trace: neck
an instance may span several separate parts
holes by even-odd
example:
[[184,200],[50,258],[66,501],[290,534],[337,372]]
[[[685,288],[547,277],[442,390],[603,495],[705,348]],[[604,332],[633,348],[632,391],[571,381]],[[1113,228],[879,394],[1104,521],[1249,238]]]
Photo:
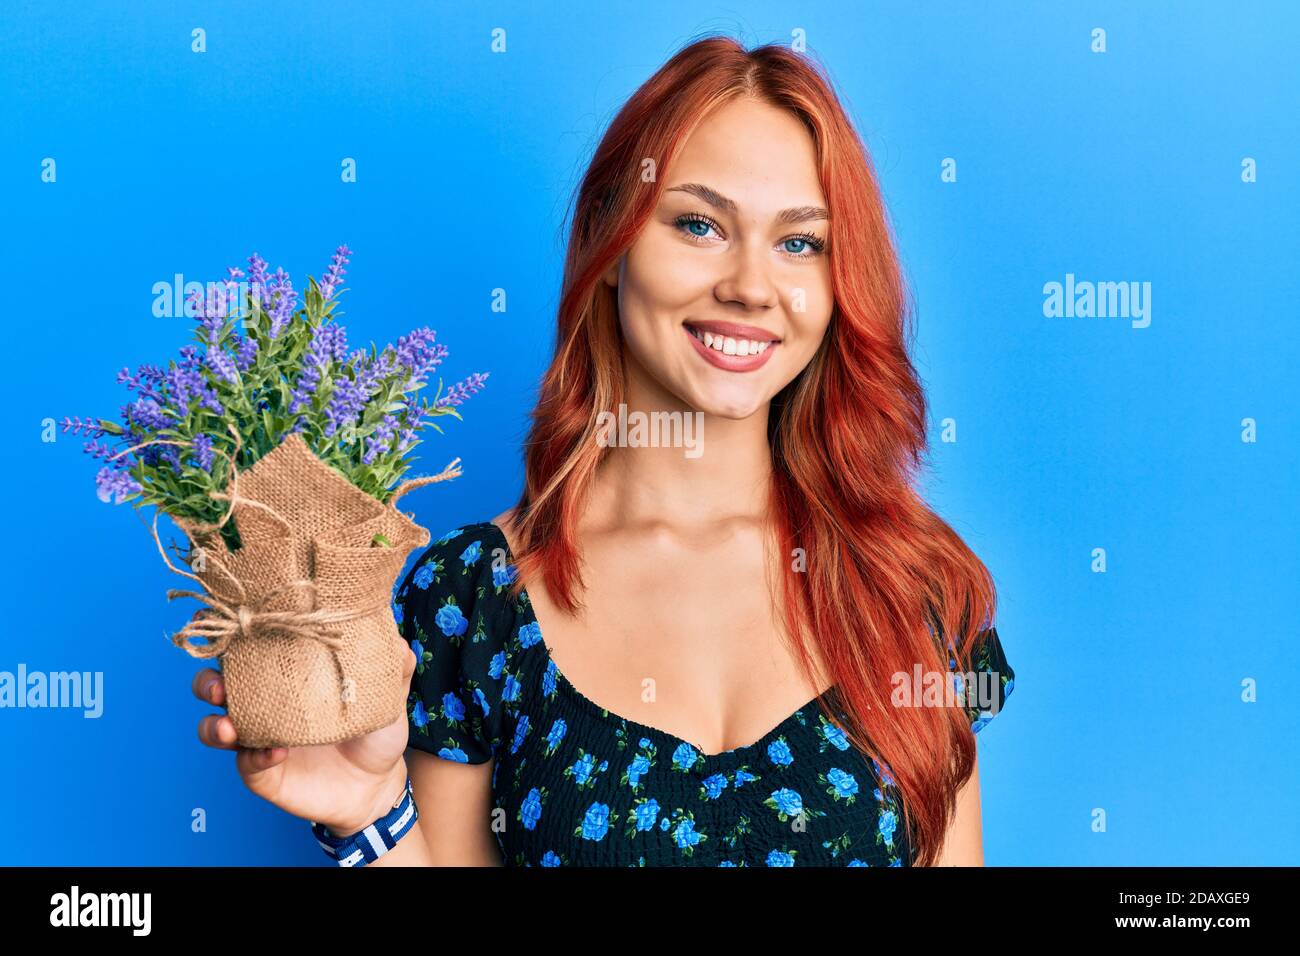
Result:
[[[772,452],[767,437],[769,405],[765,404],[750,417],[736,420],[695,412],[652,380],[633,373],[628,379],[625,413],[615,412],[605,457],[595,474],[584,520],[589,527],[606,529],[624,527],[705,528],[736,519],[761,520],[767,515]],[[633,424],[639,420],[644,424],[643,436],[673,434],[689,437],[694,447],[655,447],[644,442],[632,448]],[[628,445],[620,444],[620,419],[626,417]],[[661,422],[672,422],[681,428],[660,427]]]

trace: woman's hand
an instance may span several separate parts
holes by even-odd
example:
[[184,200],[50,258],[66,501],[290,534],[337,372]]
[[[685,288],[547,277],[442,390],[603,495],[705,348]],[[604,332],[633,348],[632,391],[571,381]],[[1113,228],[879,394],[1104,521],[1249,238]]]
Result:
[[[236,766],[245,784],[254,793],[296,817],[325,824],[333,834],[343,836],[355,833],[386,813],[402,794],[408,775],[403,757],[408,739],[408,727],[405,715],[384,728],[335,744],[283,748],[253,749],[241,747],[231,718],[223,713],[204,716],[198,724],[199,740],[211,747],[236,751]],[[192,684],[195,696],[218,707],[226,707],[224,680],[218,670],[204,668],[196,674]],[[414,654],[402,638],[394,636],[405,647],[405,678],[409,680],[416,666]]]

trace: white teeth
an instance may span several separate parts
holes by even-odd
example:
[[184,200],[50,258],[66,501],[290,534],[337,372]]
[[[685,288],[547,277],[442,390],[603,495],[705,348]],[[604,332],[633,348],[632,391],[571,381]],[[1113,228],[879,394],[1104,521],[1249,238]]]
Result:
[[771,343],[770,341],[759,341],[744,339],[738,339],[715,334],[707,331],[702,332],[689,326],[687,330],[707,347],[714,349],[728,355],[743,356],[759,354],[767,350]]

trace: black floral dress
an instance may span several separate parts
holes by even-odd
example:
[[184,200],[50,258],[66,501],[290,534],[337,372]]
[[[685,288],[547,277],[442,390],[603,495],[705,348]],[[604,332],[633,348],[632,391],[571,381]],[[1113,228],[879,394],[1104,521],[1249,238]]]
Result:
[[[394,614],[418,661],[408,701],[409,745],[452,761],[480,763],[493,759],[494,828],[506,865],[575,866],[905,866],[912,862],[897,789],[888,769],[852,748],[839,724],[827,720],[814,699],[752,744],[709,756],[686,740],[610,712],[586,698],[559,672],[549,654],[526,591],[515,601],[507,591],[517,572],[503,531],[490,521],[453,529],[430,545],[395,590]],[[978,699],[997,702],[983,711],[967,708],[975,732],[996,714],[1015,684],[995,629],[982,634],[975,664],[994,692]],[[963,678],[954,671],[955,687],[960,693]]]

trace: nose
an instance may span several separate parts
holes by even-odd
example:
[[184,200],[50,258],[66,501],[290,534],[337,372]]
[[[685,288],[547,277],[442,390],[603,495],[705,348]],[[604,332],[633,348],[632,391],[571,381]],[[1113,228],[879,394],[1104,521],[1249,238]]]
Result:
[[736,302],[743,306],[747,312],[770,309],[779,303],[778,289],[771,274],[772,264],[766,250],[755,243],[748,246],[738,245],[723,259],[723,274],[715,286],[715,297],[722,303]]

